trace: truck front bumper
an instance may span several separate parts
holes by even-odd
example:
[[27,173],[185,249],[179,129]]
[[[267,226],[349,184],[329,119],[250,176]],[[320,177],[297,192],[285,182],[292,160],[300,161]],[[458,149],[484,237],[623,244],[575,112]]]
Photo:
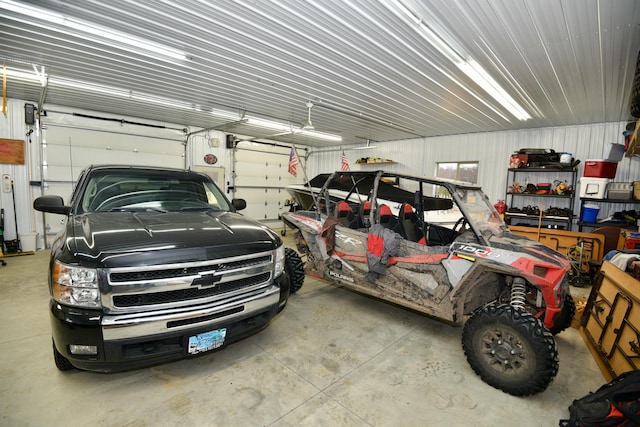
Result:
[[[280,292],[280,281],[287,281],[286,275],[281,275],[275,282],[258,296],[254,295],[223,303],[201,305],[193,307],[145,313],[113,315],[106,315],[96,310],[87,310],[64,306],[52,300],[50,304],[50,313],[54,343],[59,353],[69,360],[74,367],[85,370],[104,372],[128,370],[184,358],[189,356],[189,338],[200,334],[222,329],[226,329],[225,344],[244,338],[262,329],[277,313],[281,297]],[[74,346],[94,346],[97,350],[96,354],[73,354],[70,349]]]

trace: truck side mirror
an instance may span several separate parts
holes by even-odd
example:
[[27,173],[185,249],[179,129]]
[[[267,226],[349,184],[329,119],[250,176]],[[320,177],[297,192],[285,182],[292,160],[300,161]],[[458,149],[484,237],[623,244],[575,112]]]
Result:
[[71,211],[71,207],[65,205],[62,197],[53,195],[48,195],[39,197],[34,200],[33,206],[35,210],[48,213],[68,215]]
[[235,210],[239,211],[245,209],[246,207],[246,201],[245,199],[235,198],[232,200],[232,204],[235,209]]

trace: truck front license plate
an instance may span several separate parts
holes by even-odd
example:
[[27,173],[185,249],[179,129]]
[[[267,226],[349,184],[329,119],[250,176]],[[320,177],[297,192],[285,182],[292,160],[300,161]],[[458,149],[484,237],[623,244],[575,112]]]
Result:
[[226,328],[203,333],[189,337],[188,354],[195,354],[208,351],[222,346],[224,342],[226,334]]

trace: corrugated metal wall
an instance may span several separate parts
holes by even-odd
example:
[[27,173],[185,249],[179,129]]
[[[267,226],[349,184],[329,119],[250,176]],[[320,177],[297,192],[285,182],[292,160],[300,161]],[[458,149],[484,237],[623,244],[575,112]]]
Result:
[[[505,197],[508,164],[510,155],[521,148],[550,148],[558,152],[571,152],[576,159],[582,160],[579,166],[578,177],[582,176],[584,161],[588,159],[601,159],[606,155],[610,143],[622,143],[626,122],[585,125],[499,132],[494,132],[413,139],[386,143],[375,143],[376,149],[360,150],[344,149],[352,170],[378,169],[430,176],[434,175],[437,162],[479,161],[479,183],[493,202]],[[341,151],[312,154],[310,160],[310,175],[340,169]],[[640,180],[640,158],[625,158],[618,165],[615,181],[624,182]],[[362,157],[377,157],[390,159],[398,163],[389,165],[366,165],[356,164],[356,160]],[[611,210],[630,209],[638,209],[637,205],[610,206]],[[580,207],[577,197],[573,212],[578,215]],[[600,217],[607,213],[605,205]]]

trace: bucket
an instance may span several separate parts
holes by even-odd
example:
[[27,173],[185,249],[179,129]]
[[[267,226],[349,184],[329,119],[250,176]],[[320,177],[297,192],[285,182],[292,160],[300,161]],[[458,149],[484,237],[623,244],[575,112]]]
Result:
[[23,252],[36,252],[36,239],[37,233],[20,233],[19,235],[20,245]]
[[563,164],[571,164],[572,160],[572,154],[570,153],[561,153],[560,158],[560,163]]
[[582,217],[582,221],[588,223],[596,223],[599,210],[599,206],[592,204],[585,204],[583,208]]

